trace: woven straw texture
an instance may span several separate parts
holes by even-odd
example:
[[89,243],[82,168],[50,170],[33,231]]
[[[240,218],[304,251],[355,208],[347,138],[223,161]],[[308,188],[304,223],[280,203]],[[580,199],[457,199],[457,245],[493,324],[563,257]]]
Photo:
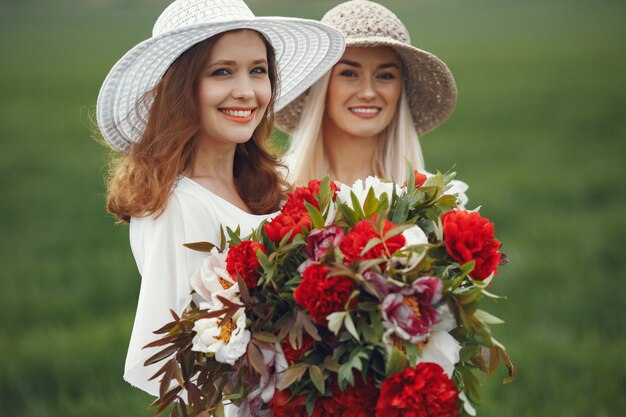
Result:
[[[412,46],[408,31],[396,15],[382,5],[367,0],[353,0],[341,4],[332,9],[322,18],[321,22],[341,30],[346,37],[346,46],[361,47],[387,46],[393,48],[402,59],[406,93],[417,133],[421,135],[433,129],[444,121],[453,110],[456,103],[457,91],[454,79],[446,64],[434,55]],[[280,129],[289,133],[293,131],[298,124],[306,103],[307,91],[276,114],[276,124]]]
[[193,45],[220,33],[237,29],[252,29],[264,35],[275,49],[279,78],[279,88],[275,110],[280,109],[301,94],[329,70],[342,55],[344,48],[344,39],[340,32],[316,21],[294,18],[256,17],[242,0],[176,0],[164,10],[154,26],[152,37],[135,46],[116,63],[107,76],[99,93],[96,110],[97,121],[104,138],[115,150],[126,152],[132,144],[140,138],[145,128],[151,100],[142,101],[142,107],[136,108],[139,99],[159,81],[167,69],[182,53]]

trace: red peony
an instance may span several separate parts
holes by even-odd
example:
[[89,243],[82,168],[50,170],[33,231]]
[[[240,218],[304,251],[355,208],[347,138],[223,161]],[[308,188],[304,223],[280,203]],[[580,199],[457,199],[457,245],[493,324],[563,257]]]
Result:
[[470,212],[462,210],[455,210],[445,213],[442,217],[444,238],[447,251],[451,256],[462,264],[474,260],[476,264],[474,270],[469,274],[475,279],[482,280],[488,277],[493,273],[497,275],[497,268],[501,259],[501,254],[499,250],[501,243],[494,236],[494,224],[476,212]]
[[288,194],[287,200],[281,209],[281,213],[291,216],[296,216],[298,217],[303,214],[307,214],[308,212],[304,203],[305,201],[319,209],[319,205],[312,192],[308,187],[297,187],[293,193]]
[[328,277],[330,271],[326,265],[320,264],[312,264],[306,268],[302,274],[302,280],[294,292],[294,298],[297,304],[307,309],[314,321],[323,326],[327,326],[327,316],[332,313],[340,311],[344,311],[345,305],[349,298],[354,288],[354,284],[351,278],[343,275]]
[[[334,382],[331,387],[332,397],[317,396],[312,417],[375,417],[376,403],[378,396],[378,392],[374,385],[373,380],[368,380],[368,383],[363,383],[360,376],[355,376],[355,386],[348,386],[343,393]],[[305,406],[306,396],[296,396],[292,397],[291,393],[287,391],[276,391],[272,400],[270,401],[269,406],[274,416],[279,417],[308,417]]]
[[[377,222],[377,216],[373,216],[372,220],[360,220],[354,227],[341,241],[340,245],[340,249],[344,256],[344,263],[348,264],[357,259],[370,259],[381,258],[383,254],[390,255],[404,246],[406,242],[405,238],[402,234],[398,234],[385,241],[385,243],[389,252],[387,253],[382,243],[375,246],[362,255],[360,254],[369,241],[374,238],[383,238],[376,231],[373,224]],[[395,226],[391,221],[384,219],[383,235]]]
[[307,333],[303,333],[302,341],[301,345],[298,349],[294,349],[291,345],[288,339],[286,339],[281,342],[281,346],[284,352],[286,360],[289,364],[296,363],[300,362],[302,355],[307,352],[313,348],[314,339],[310,337]]
[[269,408],[272,412],[272,415],[276,417],[308,417],[305,406],[306,396],[292,396],[291,391],[282,391],[276,390],[272,399],[268,404]]
[[298,214],[290,215],[281,213],[263,226],[266,234],[270,240],[277,243],[281,241],[287,233],[292,232],[288,241],[291,242],[295,236],[302,232],[302,228],[311,229],[311,219],[308,212]]
[[265,248],[259,243],[247,240],[243,240],[237,245],[230,247],[226,260],[226,269],[230,276],[236,281],[238,272],[249,288],[256,287],[260,274],[258,271],[260,265],[256,255],[257,250],[260,250],[267,255]]
[[[318,195],[321,183],[321,181],[319,180],[310,180],[308,184],[309,189],[313,195]],[[334,200],[336,199],[336,195],[339,190],[339,189],[335,182],[334,181],[330,181],[330,187],[333,192],[333,196],[332,199]]]
[[376,405],[379,393],[375,386],[372,378],[368,378],[367,382],[364,383],[360,374],[355,373],[355,386],[347,385],[345,391],[341,391],[335,382],[331,387],[332,397],[322,397],[321,404],[326,413],[321,415],[325,417],[333,417],[337,416],[348,417],[375,417],[376,409]]
[[459,410],[458,389],[438,364],[425,362],[419,364],[414,368],[407,368],[403,371],[386,378],[383,382],[379,398],[376,407],[377,417],[457,417]]

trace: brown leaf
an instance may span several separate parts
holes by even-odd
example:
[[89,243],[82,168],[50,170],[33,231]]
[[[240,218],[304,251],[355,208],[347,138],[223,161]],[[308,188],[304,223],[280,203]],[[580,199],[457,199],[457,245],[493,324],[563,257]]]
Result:
[[152,342],[144,346],[143,349],[154,347],[162,346],[163,345],[172,343],[178,339],[180,338],[184,338],[186,336],[184,335],[179,334],[175,334],[170,336],[164,337],[162,338]]
[[260,375],[268,379],[267,369],[265,365],[263,356],[259,347],[254,342],[248,343],[247,352],[247,357],[250,364],[255,371]]
[[509,375],[503,381],[504,384],[509,383],[514,381],[518,376],[516,367],[513,362],[504,349],[497,347],[498,351],[499,351],[500,357],[504,363],[508,367]]
[[176,352],[179,348],[176,346],[169,346],[148,358],[144,363],[144,367],[145,366],[151,365],[160,361],[168,357],[172,354]]
[[216,245],[213,244],[208,242],[195,242],[191,243],[187,243],[182,245],[190,249],[201,252],[210,252]]
[[175,361],[172,360],[168,361],[169,366],[167,367],[165,372],[160,382],[159,387],[159,396],[164,397],[170,387],[172,378],[174,373]]
[[303,364],[300,364],[293,366],[286,370],[283,374],[280,384],[277,388],[280,390],[284,390],[290,386],[297,381],[299,381],[307,370],[307,366]]
[[202,393],[194,383],[188,383],[186,389],[187,387],[188,397],[189,403],[194,410],[202,410],[203,408],[202,397]]
[[245,282],[239,273],[237,273],[237,280],[239,288],[239,291],[241,299],[244,303],[245,304],[251,304],[251,298],[249,292],[249,290]]

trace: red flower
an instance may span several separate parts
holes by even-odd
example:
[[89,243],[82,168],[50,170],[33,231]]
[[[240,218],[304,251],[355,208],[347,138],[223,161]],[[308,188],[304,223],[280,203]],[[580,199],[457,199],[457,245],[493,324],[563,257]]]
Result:
[[377,417],[456,417],[459,412],[458,390],[439,365],[432,363],[420,363],[414,368],[407,368],[403,371],[384,379],[381,389],[380,396],[376,405]]
[[[310,180],[308,184],[309,189],[313,195],[318,195],[321,183],[321,181],[319,180]],[[334,181],[330,181],[330,187],[333,192],[333,196],[332,199],[335,200],[336,198],[336,194],[339,190],[339,188]]]
[[497,276],[497,267],[500,262],[501,256],[499,249],[502,245],[494,236],[494,224],[476,212],[469,212],[462,210],[455,210],[445,213],[442,217],[444,238],[447,251],[451,256],[462,264],[474,260],[476,264],[474,270],[469,274],[475,279],[482,280],[488,277],[493,273]]
[[[334,382],[331,388],[332,396],[328,397],[318,396],[313,410],[312,417],[374,417],[378,393],[371,378],[367,383],[363,383],[360,376],[355,375],[355,386],[348,386],[343,393]],[[292,397],[290,391],[276,391],[273,398],[269,404],[271,410],[274,416],[279,417],[308,417],[305,406],[306,396],[298,396]]]
[[327,412],[323,416],[332,417],[340,416],[345,417],[375,417],[376,405],[379,393],[372,378],[368,378],[366,383],[364,383],[360,374],[355,373],[355,386],[348,385],[345,391],[341,391],[335,382],[331,387],[332,397],[323,397],[321,402],[322,408]]
[[260,274],[258,271],[260,265],[256,256],[257,249],[267,254],[265,248],[259,243],[247,240],[243,240],[237,245],[230,247],[226,260],[226,269],[230,276],[236,281],[237,279],[237,273],[239,273],[249,288],[256,287]]
[[281,346],[283,349],[286,359],[289,364],[296,363],[300,362],[302,355],[312,349],[314,340],[307,333],[303,333],[302,343],[298,349],[294,349],[291,345],[288,339],[286,339],[281,342]]
[[287,233],[292,232],[288,241],[291,242],[295,236],[302,232],[302,228],[311,229],[311,219],[308,212],[298,214],[290,215],[281,213],[263,226],[266,234],[270,240],[277,243],[280,242]]
[[417,170],[414,170],[415,186],[417,188],[421,187],[423,185],[427,178],[427,176],[418,172]]
[[306,396],[292,396],[291,391],[282,391],[276,390],[272,399],[268,404],[269,407],[274,417],[308,417],[305,406]]
[[302,280],[294,292],[294,298],[297,304],[307,309],[314,321],[323,326],[327,326],[327,316],[332,313],[340,311],[344,311],[345,305],[349,298],[353,290],[354,286],[352,279],[346,276],[337,276],[327,277],[330,271],[326,265],[320,264],[312,264],[306,268],[302,274]]
[[312,192],[308,187],[297,187],[294,192],[289,194],[286,202],[281,210],[281,213],[291,216],[299,216],[308,212],[304,203],[305,201],[319,209],[319,205]]
[[[360,259],[366,260],[371,259],[380,258],[383,254],[390,255],[404,246],[406,241],[402,234],[397,234],[384,242],[389,252],[387,253],[382,243],[376,245],[361,256],[361,252],[372,238],[383,238],[376,231],[373,224],[377,222],[377,216],[373,216],[372,220],[360,220],[354,227],[342,240],[340,244],[340,249],[344,256],[344,263],[348,264],[355,260]],[[383,235],[393,228],[394,224],[385,218],[383,229]]]

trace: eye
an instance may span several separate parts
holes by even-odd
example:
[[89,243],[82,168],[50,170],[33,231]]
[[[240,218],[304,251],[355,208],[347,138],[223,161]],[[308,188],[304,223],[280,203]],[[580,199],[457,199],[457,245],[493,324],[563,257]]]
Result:
[[376,78],[384,80],[392,80],[397,78],[396,74],[395,74],[391,72],[385,72],[377,74]]
[[253,74],[265,74],[269,71],[264,67],[261,66],[257,67],[252,68],[250,72]]
[[231,74],[230,70],[226,68],[221,68],[214,70],[211,74],[211,76],[225,76]]
[[354,71],[346,69],[340,72],[339,75],[343,77],[356,77],[357,75]]

